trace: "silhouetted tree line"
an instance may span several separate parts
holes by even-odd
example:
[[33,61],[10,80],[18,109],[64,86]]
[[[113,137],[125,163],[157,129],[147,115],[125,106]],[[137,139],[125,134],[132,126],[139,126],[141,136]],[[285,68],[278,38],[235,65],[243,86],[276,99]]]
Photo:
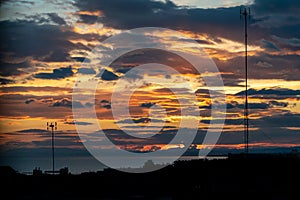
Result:
[[87,172],[77,175],[66,173],[59,175],[40,174],[35,176],[19,174],[9,167],[1,167],[0,173],[2,184],[2,196],[8,195],[9,199],[70,199],[74,200],[81,199],[182,199],[292,199],[299,199],[300,183],[300,160],[298,156],[290,155],[278,155],[274,156],[270,155],[254,155],[250,156],[240,155],[230,155],[228,159],[177,161],[174,164],[157,171],[146,173],[126,173],[111,169],[95,172]]

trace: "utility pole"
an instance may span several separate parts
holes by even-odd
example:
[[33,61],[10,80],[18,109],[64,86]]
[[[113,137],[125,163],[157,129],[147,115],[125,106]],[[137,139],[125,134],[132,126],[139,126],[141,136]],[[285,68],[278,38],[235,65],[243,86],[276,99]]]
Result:
[[54,151],[54,131],[57,130],[57,124],[56,122],[52,123],[54,122],[49,123],[51,122],[47,122],[47,129],[48,131],[50,127],[52,135],[52,174],[56,173],[55,172],[55,166]]
[[244,32],[245,36],[244,40],[245,46],[245,98],[244,117],[244,139],[245,149],[245,153],[248,154],[249,140],[249,123],[248,100],[248,59],[248,48],[247,50],[248,42],[248,18],[250,18],[250,8],[248,8],[244,7],[240,9],[240,17],[244,17]]

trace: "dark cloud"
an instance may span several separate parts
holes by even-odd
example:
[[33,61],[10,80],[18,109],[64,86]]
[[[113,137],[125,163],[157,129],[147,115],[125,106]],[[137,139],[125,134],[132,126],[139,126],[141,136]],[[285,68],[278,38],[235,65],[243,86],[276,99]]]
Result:
[[197,89],[195,92],[196,95],[197,93],[197,96],[200,96],[204,98],[210,98],[210,94],[216,95],[220,95],[223,94],[219,92],[214,90],[203,89],[199,88],[201,89]]
[[262,41],[262,47],[264,47],[266,49],[270,51],[281,51],[281,49],[272,42],[264,39]]
[[[266,50],[265,52],[257,53],[257,55],[248,57],[248,77],[251,79],[283,79],[288,81],[293,80],[299,80],[300,77],[298,75],[300,72],[298,65],[298,61],[300,56],[295,54],[285,55],[270,55]],[[235,57],[226,61],[226,62],[215,59],[214,60],[220,71],[228,74],[222,75],[225,85],[233,85],[241,83],[241,81],[244,81],[244,56],[235,56]],[[273,50],[272,52],[277,51]],[[284,50],[280,51],[283,52]]]
[[154,1],[150,1],[130,0],[130,2],[125,2],[121,0],[115,0],[112,2],[108,0],[104,0],[100,2],[94,1],[89,2],[77,1],[75,5],[85,11],[87,10],[90,11],[96,11],[101,10],[105,11],[109,11],[112,13],[104,13],[108,18],[107,14],[111,15],[113,14],[117,15],[121,15],[126,13],[127,15],[131,15],[140,14],[138,15],[147,14],[151,14],[156,10],[158,11],[175,9],[177,6],[173,3],[170,1],[164,2]]
[[297,0],[287,0],[283,1],[279,0],[255,0],[252,6],[254,13],[257,14],[263,15],[268,14],[279,14],[277,13],[284,14],[300,14],[295,12],[300,11],[298,10],[300,6],[300,2]]
[[[276,115],[272,116],[268,116],[262,117],[258,119],[252,120],[250,118],[250,126],[255,127],[259,127],[264,132],[271,127],[276,128],[282,127],[281,128],[283,129],[277,130],[283,139],[288,131],[283,128],[288,127],[298,127],[300,126],[299,121],[300,123],[300,115],[298,114],[287,113],[287,114]],[[226,125],[243,125],[244,122],[242,118],[238,119],[226,119],[225,122]],[[207,124],[211,123],[211,121],[211,120],[201,120],[201,122]],[[271,135],[276,131],[272,130],[273,132],[268,133]],[[213,122],[217,123],[217,120],[212,120],[212,123]],[[257,138],[262,138],[262,136],[257,136]]]
[[[55,145],[57,148],[62,147],[70,147],[81,146],[81,144],[79,141],[79,137],[77,134],[73,134],[69,132],[57,131],[56,132],[55,136],[56,138]],[[48,134],[46,134],[40,135],[46,139],[42,140],[38,140],[32,141],[32,143],[41,148],[41,147],[45,147],[49,146],[51,138],[49,132],[48,130]]]
[[[66,98],[66,95],[59,95],[58,93],[54,100],[52,94],[56,93],[55,90],[51,91],[48,96],[37,96],[33,94],[29,91],[27,94],[2,94],[0,101],[0,115],[7,117],[13,117],[17,119],[23,119],[29,117],[33,118],[38,117],[56,119],[63,119],[67,116],[72,115],[71,109],[71,96]],[[24,102],[29,99],[35,99],[35,103],[26,104]],[[66,99],[70,102],[59,103],[63,99]],[[58,102],[55,105],[60,107],[53,107],[54,102]],[[82,106],[79,102],[74,105]],[[41,89],[39,90],[34,90],[37,91],[46,92]]]
[[15,1],[9,0],[0,0],[0,5],[7,3],[23,4],[26,6],[26,4],[33,5],[36,3],[34,1],[22,0]]
[[89,63],[90,61],[90,59],[83,57],[72,57],[72,59],[78,62],[84,62]]
[[111,103],[107,100],[101,100],[100,103],[100,107],[108,109],[111,109]]
[[169,74],[165,75],[166,80],[167,79],[170,79],[171,77],[171,75],[167,75]]
[[107,100],[101,100],[100,103],[111,103]]
[[15,82],[14,80],[4,78],[0,78],[0,84],[3,85],[11,84]]
[[[120,130],[111,129],[105,131],[106,136],[110,138],[112,142],[116,144],[124,149],[131,151],[139,152],[143,151],[143,147],[146,145],[153,145],[152,149],[147,150],[149,151],[155,151],[161,148],[159,145],[163,144],[167,144],[174,136],[178,130],[164,131],[148,139],[143,139],[131,137]],[[274,129],[270,128],[269,132],[262,134],[261,130],[251,131],[250,136],[250,142],[254,144],[256,142],[270,143],[277,144],[291,142],[299,142],[298,132],[287,131],[284,133],[282,133],[283,129]],[[58,146],[57,151],[60,152],[59,157],[63,157],[73,155],[77,155],[84,156],[80,151],[85,148],[75,149],[70,149],[66,152],[61,149],[63,146],[68,147],[76,145],[81,146],[83,145],[79,142],[78,143],[79,138],[76,134],[72,134],[62,132],[58,132],[57,137],[58,137],[57,144]],[[239,144],[243,143],[243,132],[239,131],[232,131],[227,132],[223,132],[219,139],[218,144]],[[44,141],[34,141],[31,143],[39,147],[37,152],[32,152],[33,155],[42,157],[46,155],[50,152],[49,149],[43,149],[44,147],[48,147],[51,142],[48,134],[44,134],[47,130],[34,130],[33,128],[32,133],[37,132],[44,131],[40,133],[45,138],[49,138]],[[197,136],[194,141],[195,144],[201,144],[205,135],[205,131],[198,130]],[[15,155],[22,155],[30,149],[22,149],[15,153]],[[232,149],[225,148],[221,150],[216,147],[215,146],[215,150],[225,152],[232,152]],[[261,152],[266,146],[261,146]],[[26,134],[26,132],[30,133],[30,130],[24,130]],[[189,151],[186,155],[191,155]],[[100,134],[95,133],[96,137]],[[254,151],[253,147],[250,151]]]
[[287,102],[281,102],[275,101],[271,101],[268,103],[274,107],[286,107],[290,104]]
[[296,38],[284,38],[278,37],[274,35],[273,37],[272,35],[272,39],[273,39],[282,44],[284,44],[292,46],[299,47],[300,45],[300,39]]
[[201,106],[198,107],[201,109],[211,109],[212,107],[212,105],[210,103],[209,105]]
[[[295,54],[287,55],[274,55],[260,54],[262,55],[250,57],[249,62],[249,76],[250,78],[261,79],[274,79],[295,80],[299,80],[300,76],[295,75],[300,73],[299,68],[297,62],[298,59],[299,61],[300,56]],[[259,63],[263,62],[268,63],[266,67],[266,65],[262,65]]]
[[126,119],[118,121],[118,123],[132,123],[132,121],[135,123],[144,123],[155,122],[153,123],[158,122],[166,122],[163,120],[156,119],[152,119],[146,117],[140,118]]
[[[98,1],[78,1],[75,5],[82,11],[100,11],[104,14],[99,21],[109,27],[120,29],[128,29],[140,27],[159,27],[170,28],[176,30],[185,30],[197,33],[207,33],[210,38],[217,44],[223,42],[217,38],[222,37],[236,41],[243,42],[244,38],[243,29],[243,21],[238,18],[240,7],[235,7],[212,9],[206,9],[178,6],[169,1],[154,1],[150,0],[140,1],[135,0],[123,1],[119,0],[113,1],[108,0]],[[300,5],[296,0],[288,0],[283,2],[279,0],[271,1],[257,0],[250,6],[252,11],[249,28],[249,38],[248,43],[266,48],[268,50],[253,56],[249,57],[249,66],[252,67],[249,71],[249,78],[264,79],[274,79],[299,80],[299,71],[298,64],[299,56],[295,55],[289,55],[273,56],[268,54],[271,52],[286,51],[285,45],[293,42],[297,42],[297,38],[300,33],[300,19],[299,15]],[[243,72],[244,60],[242,56],[234,59],[229,59],[225,62],[216,62],[221,72],[229,72],[233,74],[231,78],[225,76],[224,80],[225,86],[239,86],[244,75]],[[292,41],[280,41],[272,38],[272,35],[282,38],[290,38]],[[290,51],[297,51],[297,46],[290,46]],[[273,66],[272,70],[268,69],[262,69],[266,66]],[[199,40],[200,43],[208,43],[205,41]],[[136,59],[130,58],[134,64]],[[156,54],[156,60],[161,60]],[[271,65],[261,65],[263,64],[269,63]],[[149,55],[147,60],[152,59]]]
[[18,75],[25,74],[24,69],[30,68],[33,67],[33,66],[30,60],[24,60],[26,61],[18,62],[14,63],[2,62],[1,63],[0,75],[3,76],[14,76]]
[[18,131],[20,133],[44,133],[49,131],[42,129],[26,129]]
[[103,105],[102,107],[107,109],[111,109],[111,104],[105,104],[107,105]]
[[64,79],[64,78],[73,76],[74,72],[73,73],[72,68],[70,65],[69,67],[63,68],[63,67],[58,69],[54,69],[52,73],[39,73],[34,75],[35,78],[44,79],[53,79],[55,80]]
[[38,25],[46,24],[50,24],[54,23],[51,19],[50,15],[49,17],[48,14],[36,14],[34,15],[30,15],[28,16],[27,14],[26,19],[26,21],[29,22],[36,23]]
[[98,78],[99,76],[102,80],[109,81],[118,80],[119,78],[117,75],[112,72],[105,69],[106,70],[104,70],[97,75]]
[[299,127],[300,125],[300,114],[296,114],[289,113],[280,115],[272,116],[268,116],[258,119],[253,122],[255,126],[264,127],[262,126],[271,127]]
[[206,40],[202,40],[198,39],[196,40],[194,40],[201,44],[210,44],[210,45],[214,43],[211,42]]
[[273,65],[267,62],[263,61],[258,61],[257,64],[257,66],[266,68],[270,68],[274,66]]
[[[177,130],[177,127],[175,126],[162,126],[164,127],[160,126],[153,126],[147,125],[147,128],[152,128],[154,129],[150,131],[156,131],[154,130],[163,128],[164,130],[169,129]],[[128,125],[130,126],[122,126],[122,128],[136,129],[138,127],[136,126],[132,126]]]
[[[16,21],[0,21],[1,30],[0,47],[0,52],[2,55],[2,62],[5,62],[5,58],[8,53],[12,55],[13,57],[18,58],[30,57],[42,61],[52,61],[56,62],[65,61],[69,61],[70,57],[69,52],[74,49],[83,49],[87,50],[89,49],[80,43],[74,44],[68,40],[72,39],[81,38],[85,38],[85,35],[79,35],[74,33],[72,29],[64,28],[64,30],[61,26],[46,24],[48,23],[40,24],[34,20],[29,21],[21,20]],[[58,19],[55,15],[51,14],[49,15],[58,20]]]
[[72,125],[76,125],[74,124],[84,126],[90,125],[94,124],[89,122],[74,121],[67,121],[63,123],[65,124]]
[[78,125],[86,126],[87,125],[92,125],[94,123],[86,122],[80,122],[76,121],[75,124]]
[[90,68],[79,68],[78,71],[78,73],[83,74],[96,74],[96,71],[94,69]]
[[149,108],[155,105],[156,105],[156,103],[152,103],[150,102],[148,103],[142,103],[140,106],[140,107]]
[[22,0],[20,2],[20,3],[33,5],[36,3],[34,1]]
[[1,5],[9,1],[10,0],[0,0],[0,5]]
[[[249,103],[248,105],[249,109],[267,109],[273,107],[287,107],[289,103],[285,102],[271,101],[267,103]],[[234,108],[236,107],[241,109],[245,107],[244,106],[243,104],[240,104],[236,106],[234,105],[231,107]]]
[[[195,32],[206,33],[216,36],[220,36],[234,40],[243,41],[242,26],[242,21],[237,16],[239,13],[240,8],[236,7],[212,9],[206,9],[186,7],[181,7],[176,5],[170,1],[162,1],[144,0],[146,1],[132,0],[126,1],[118,0],[112,1],[108,0],[104,0],[100,2],[92,1],[81,1],[77,0],[76,6],[81,10],[100,11],[104,13],[104,16],[99,20],[107,26],[122,29],[130,29],[140,27],[164,27],[179,30],[187,30]],[[288,25],[292,26],[299,22],[295,16],[298,16],[300,4],[294,0],[288,0],[283,3],[279,0],[272,1],[268,0],[267,3],[262,0],[257,0],[250,6],[255,13],[250,22],[252,24],[260,25],[251,27],[251,40],[262,39],[262,35],[269,36],[271,32],[278,35],[291,35],[292,33],[285,29],[278,28],[273,22],[275,17],[282,21],[280,13],[284,13],[288,20],[292,21],[295,17],[296,22]],[[261,29],[261,25],[267,25],[275,26],[271,30]],[[86,21],[86,23],[91,23],[96,20],[91,18],[91,22]],[[282,11],[281,9],[281,4],[284,4]]]
[[[250,89],[248,91],[248,95],[259,96],[259,95],[266,96],[286,96],[288,97],[300,95],[300,90],[295,90],[283,88],[277,88],[275,89],[260,89],[262,90]],[[245,95],[245,91],[240,92],[234,95],[239,96]]]
[[[248,108],[251,109],[265,109],[263,110],[270,108],[270,105],[266,103],[248,103]],[[243,108],[245,107],[242,105],[238,105],[237,107],[242,109]]]
[[[288,27],[292,27],[296,28],[296,26],[299,26],[300,22],[300,15],[299,11],[300,9],[300,5],[299,1],[295,0],[289,0],[282,2],[284,1],[278,0],[255,0],[252,6],[252,10],[254,14],[254,16],[258,19],[257,25],[263,28],[272,28],[273,30],[273,34],[277,35],[276,33],[281,27],[281,33],[289,34],[289,35],[294,33],[288,33],[288,30],[283,30]],[[298,31],[299,33],[299,30],[294,29],[294,31]],[[300,35],[298,34],[296,33],[296,35]]]
[[[244,121],[241,117],[241,119],[226,119],[224,123],[224,124],[229,125],[241,125],[245,122]],[[212,123],[213,121],[214,123],[214,120],[201,120],[201,123],[208,124]],[[218,121],[216,120],[215,120],[216,123]]]
[[25,102],[25,104],[29,104],[36,101],[34,100],[36,99],[27,99]]
[[58,87],[44,86],[45,87],[39,86],[38,87],[32,86],[14,86],[12,87],[6,87],[0,88],[0,91],[3,93],[20,92],[18,93],[29,92],[27,93],[34,92],[62,92],[71,93],[73,89],[69,88]]
[[[240,12],[238,7],[219,9],[206,9],[184,8],[176,9],[174,12],[186,9],[186,15],[182,15],[168,17],[168,12],[155,14],[148,16],[139,17],[139,13],[132,13],[136,18],[132,17],[132,22],[127,24],[130,27],[123,27],[124,29],[140,27],[135,25],[136,20],[142,19],[146,17],[145,24],[151,20],[152,26],[158,26],[181,30],[189,30],[193,32],[208,33],[210,38],[218,44],[223,42],[217,37],[224,37],[236,41],[243,42],[243,22],[235,16]],[[284,46],[274,39],[272,39],[272,35],[278,35],[281,37],[294,38],[300,35],[299,25],[268,28],[262,28],[255,25],[256,21],[253,19],[249,28],[249,43],[255,45],[263,47],[269,51],[259,52],[254,56],[249,57],[249,78],[262,79],[274,79],[299,80],[299,76],[296,76],[299,72],[298,64],[299,56],[295,54],[269,55],[270,52],[286,51]],[[244,76],[244,60],[243,56],[237,57],[236,53],[225,50],[222,52],[230,54],[235,58],[226,60],[227,62],[215,60],[221,72],[228,72],[232,74],[223,74],[225,86],[239,86]],[[129,68],[119,68],[123,65],[144,63],[161,60],[170,67],[171,61],[167,59],[167,55],[158,52],[155,54],[138,54],[134,56],[123,57],[122,62],[116,63],[120,66],[115,70],[117,72],[127,72]],[[128,15],[124,13],[125,17],[119,18],[115,18],[104,17],[108,24],[114,20],[122,26],[127,26],[123,21],[127,19]],[[128,12],[126,6],[117,1],[117,3],[106,9],[108,14],[115,15],[113,7],[119,5],[125,10],[119,12]],[[147,8],[151,8],[156,2],[143,1]],[[100,4],[93,6],[92,10],[103,10],[100,5],[104,2],[97,2]],[[89,2],[85,2],[85,6],[89,8]],[[184,19],[175,20],[178,16]],[[272,67],[272,69],[266,69],[266,67]],[[178,68],[182,68],[180,63]],[[109,2],[104,1],[107,5]],[[180,62],[176,59],[177,64]],[[181,22],[185,22],[182,26]],[[148,13],[153,13],[149,11]],[[296,51],[297,49],[292,50]]]
[[[248,108],[251,109],[261,109],[265,110],[274,107],[287,107],[288,105],[288,103],[286,102],[280,102],[276,101],[272,100],[274,101],[270,101],[267,103],[263,102],[257,103],[248,103]],[[227,110],[234,109],[243,109],[245,108],[245,104],[239,104],[238,102],[234,101],[226,103],[226,106]],[[201,106],[198,107],[201,109],[211,109],[212,107],[212,105],[210,103],[209,105]]]
[[194,94],[201,95],[201,97],[206,98],[210,98],[210,94],[208,89],[198,89],[194,92],[196,93]]
[[117,72],[125,74],[126,73],[130,70],[132,69],[130,67],[124,68],[126,67],[120,67],[122,68],[117,68],[116,71]]
[[139,73],[127,73],[128,71],[137,66],[144,64],[157,63],[169,66],[173,68],[178,71],[178,73],[186,74],[190,73],[193,74],[197,74],[199,73],[191,64],[181,57],[174,53],[163,50],[150,48],[143,49],[138,49],[127,53],[121,56],[114,61],[110,66],[117,72],[126,73],[126,78],[130,79],[134,81],[134,79],[142,79],[144,74],[149,74],[150,76],[157,75],[170,75],[165,73],[166,71],[153,67],[152,71],[147,71]]
[[[115,144],[120,146],[120,147],[129,151],[142,151],[146,144],[147,145],[151,145],[168,144],[173,138],[177,131],[177,129],[175,130],[162,130],[160,133],[148,138],[140,138],[134,137],[125,133],[125,132],[121,130],[111,129],[107,129],[105,130],[104,131],[106,136]],[[100,134],[95,133],[96,137]]]
[[[270,105],[266,103],[249,103],[248,106],[249,109],[266,109],[270,108]],[[226,106],[227,110],[232,109],[242,109],[244,108],[244,104],[238,104],[237,102],[235,103],[227,103]],[[198,108],[203,109],[211,109],[212,107],[211,103],[210,105],[205,106],[201,106]]]
[[79,21],[87,24],[93,24],[97,22],[99,18],[100,17],[92,15],[80,14],[79,16],[81,20]]
[[54,107],[72,107],[72,101],[66,98],[60,100],[58,100],[54,102],[51,106]]
[[66,23],[64,19],[59,16],[57,15],[59,14],[53,13],[48,13],[47,15],[50,17],[51,21],[52,21],[57,24],[60,25],[66,25]]
[[72,108],[72,106],[77,108],[81,108],[85,106],[81,105],[83,104],[77,101],[73,102],[69,99],[68,98],[64,98],[59,100],[54,101],[51,105],[53,107],[67,107]]
[[[292,146],[296,144],[296,145],[300,143],[299,136],[299,131],[296,131],[286,130],[276,127],[268,127],[264,126],[266,127],[260,127],[260,129],[256,130],[251,130],[249,134],[250,144],[256,145],[260,143],[262,144],[255,147],[251,147],[251,152],[262,152],[266,153],[264,150],[269,148],[273,146],[273,151],[269,149],[270,154],[271,153],[276,151],[276,147],[280,147],[282,143],[283,144]],[[244,135],[242,131],[237,131],[235,132],[231,132],[223,133],[219,139],[218,144],[243,144],[243,135]],[[279,149],[278,153],[283,153]],[[227,151],[229,150],[225,147]],[[235,147],[232,148],[236,149]],[[291,151],[291,146],[290,149]],[[257,148],[259,149],[254,149]]]
[[104,0],[100,2],[90,1],[80,1],[78,0],[76,5],[83,11],[87,10],[94,11],[99,10],[104,13],[104,17],[101,18],[101,22],[107,26],[122,29],[128,29],[140,27],[164,27],[179,30],[187,30],[218,35],[222,34],[224,37],[242,40],[242,35],[232,30],[239,30],[241,23],[238,17],[235,16],[239,14],[239,8],[205,9],[180,7],[169,1],[164,2],[160,1],[144,0],[146,1],[132,0],[126,1],[118,0],[114,1]]
[[85,102],[85,107],[90,107],[94,106],[94,104],[89,102],[87,102],[86,104]]

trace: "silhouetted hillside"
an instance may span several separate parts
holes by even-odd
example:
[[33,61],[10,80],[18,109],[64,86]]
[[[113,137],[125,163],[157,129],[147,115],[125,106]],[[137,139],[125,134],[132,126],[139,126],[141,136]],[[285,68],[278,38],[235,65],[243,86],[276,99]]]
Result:
[[[9,195],[13,199],[88,199],[193,199],[214,199],[218,198],[227,199],[297,199],[300,186],[300,175],[299,171],[300,167],[300,160],[298,154],[280,155],[254,155],[246,156],[241,154],[239,155],[229,155],[229,159],[211,160],[203,160],[177,161],[172,165],[157,171],[149,173],[135,174],[126,173],[110,169],[97,172],[88,172],[78,175],[74,175],[66,173],[59,175],[38,174],[35,176],[31,176],[13,173],[4,176],[1,171],[1,179],[4,184],[2,195]],[[0,169],[6,171],[12,171],[7,168]]]

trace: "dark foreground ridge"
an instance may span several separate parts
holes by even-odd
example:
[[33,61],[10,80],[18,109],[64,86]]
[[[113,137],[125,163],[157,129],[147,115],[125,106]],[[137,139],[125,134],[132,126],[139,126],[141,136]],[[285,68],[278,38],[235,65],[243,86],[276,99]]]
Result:
[[53,175],[37,173],[34,175],[27,175],[16,173],[11,167],[1,167],[2,197],[8,195],[9,199],[66,199],[73,199],[71,200],[83,199],[87,200],[94,199],[182,199],[271,199],[298,199],[300,186],[300,163],[299,154],[277,155],[251,155],[247,156],[241,155],[229,155],[229,159],[177,161],[172,165],[157,171],[149,173],[135,174],[122,172],[111,169],[95,172],[88,172],[77,175],[66,173],[66,170],[59,175]]

